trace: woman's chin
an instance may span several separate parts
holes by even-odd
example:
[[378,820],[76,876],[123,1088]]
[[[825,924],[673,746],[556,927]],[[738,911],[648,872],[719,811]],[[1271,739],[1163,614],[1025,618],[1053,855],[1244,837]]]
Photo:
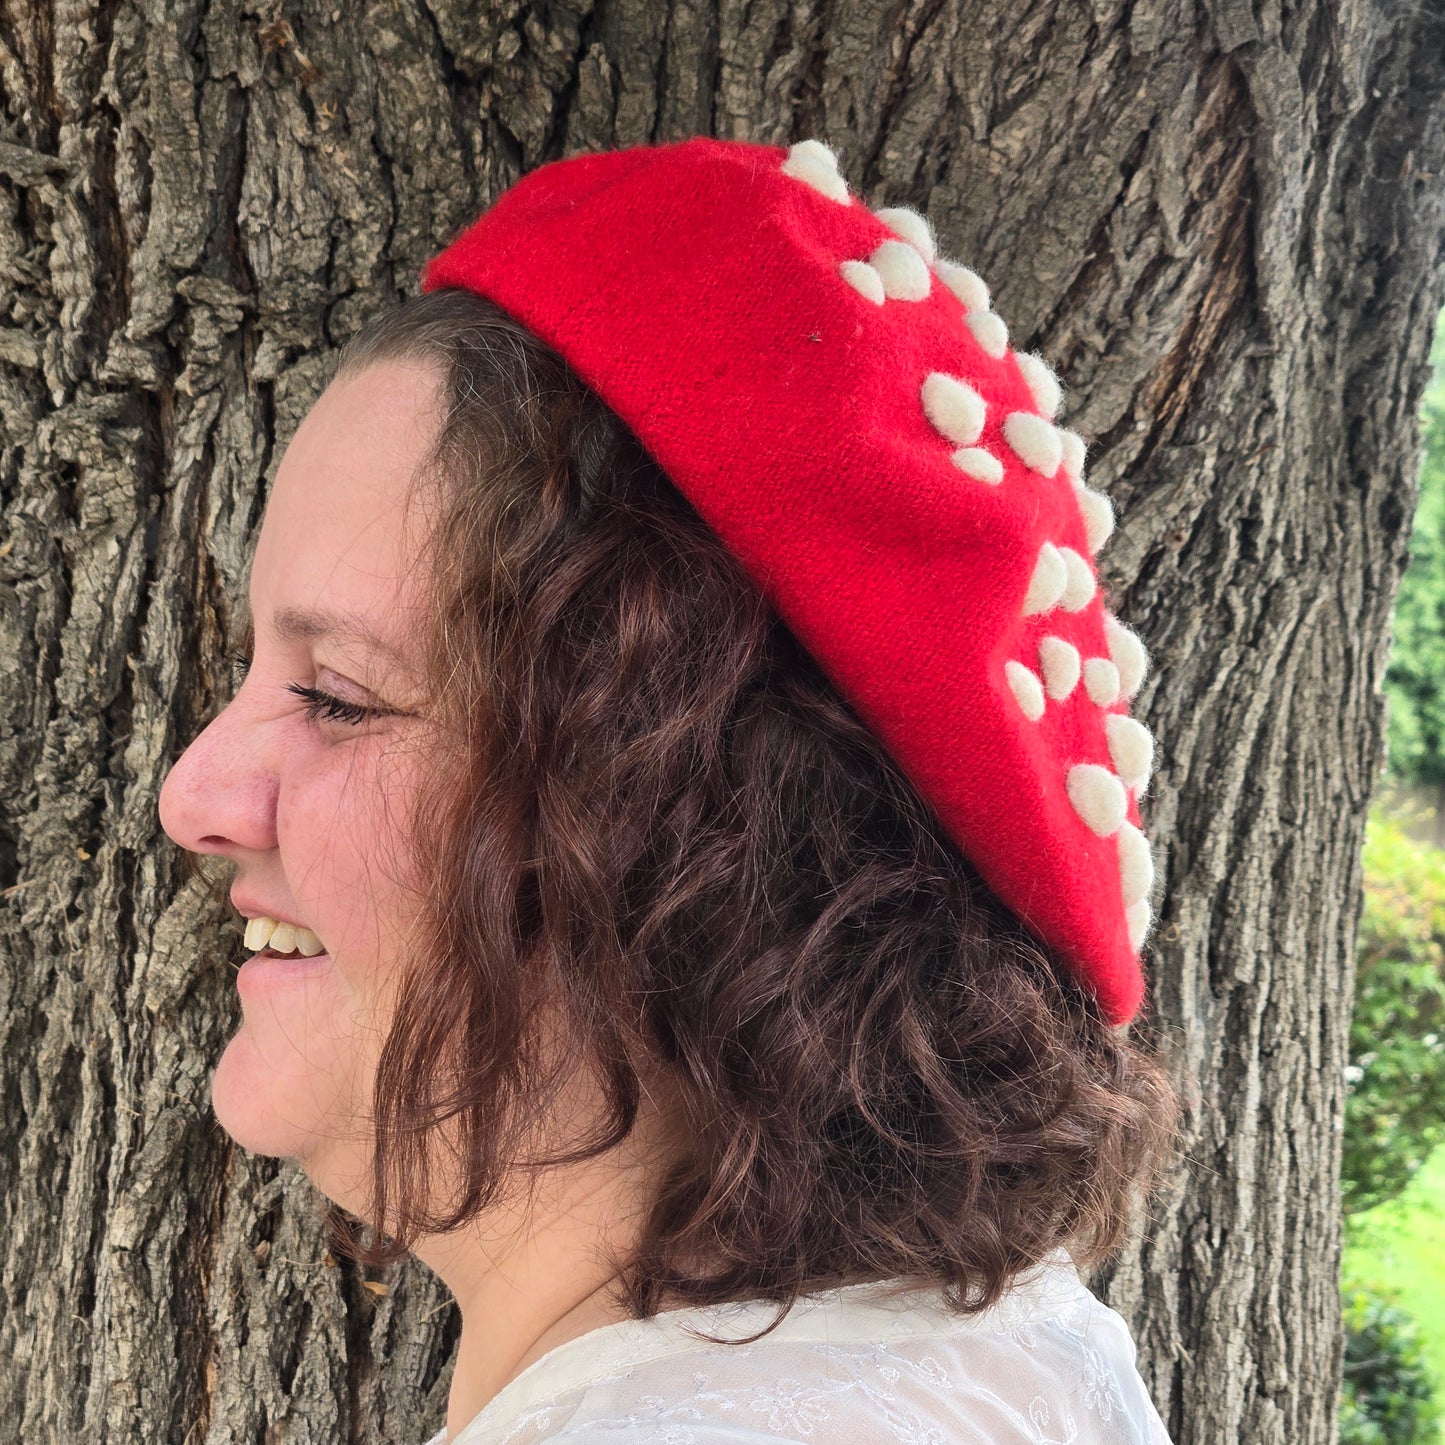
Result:
[[228,1043],[218,1063],[211,1084],[211,1104],[217,1120],[229,1136],[244,1149],[263,1156],[301,1159],[314,1150],[320,1131],[314,1079],[303,1072],[298,1078],[294,1069],[278,1069],[259,1052],[245,1022]]
[[365,1213],[369,1187],[370,1149],[357,1135],[360,1112],[355,1105],[355,1082],[341,1057],[324,1066],[291,1053],[280,1068],[260,1046],[245,1022],[225,1048],[211,1081],[211,1104],[218,1123],[240,1147],[258,1156],[293,1160],[323,1195],[357,1214]]

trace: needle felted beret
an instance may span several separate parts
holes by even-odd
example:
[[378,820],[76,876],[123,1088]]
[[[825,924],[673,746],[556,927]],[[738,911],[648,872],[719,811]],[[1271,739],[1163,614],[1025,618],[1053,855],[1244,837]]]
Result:
[[635,433],[889,752],[989,887],[1029,930],[1059,951],[1114,1025],[1133,1020],[1145,989],[1140,955],[1150,924],[1153,865],[1137,807],[1153,767],[1153,737],[1127,710],[1149,663],[1141,640],[1108,610],[1092,561],[1115,523],[1109,499],[1084,483],[1084,440],[1055,422],[1062,396],[1059,380],[1039,356],[1014,352],[982,278],[939,254],[927,219],[907,207],[872,210],[849,191],[830,148],[815,139],[781,147],[701,138],[562,159],[529,172],[424,269],[423,288],[460,287],[485,295],[553,348]]

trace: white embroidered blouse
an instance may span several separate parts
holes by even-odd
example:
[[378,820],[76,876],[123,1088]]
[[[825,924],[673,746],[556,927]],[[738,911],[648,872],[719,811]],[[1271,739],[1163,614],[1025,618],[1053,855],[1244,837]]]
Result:
[[[1136,1366],[1136,1348],[1124,1319],[1086,1288],[1062,1247],[1026,1275],[990,1311],[962,1317],[948,1313],[938,1289],[911,1289],[888,1298],[886,1282],[848,1286],[804,1296],[773,1332],[750,1344],[719,1344],[696,1338],[693,1329],[731,1340],[756,1332],[774,1318],[778,1306],[764,1300],[667,1310],[651,1318],[607,1324],[553,1348],[516,1376],[459,1433],[449,1445],[734,1445],[873,1445],[893,1441],[917,1445],[1172,1445]],[[425,1445],[448,1445],[445,1428]]]

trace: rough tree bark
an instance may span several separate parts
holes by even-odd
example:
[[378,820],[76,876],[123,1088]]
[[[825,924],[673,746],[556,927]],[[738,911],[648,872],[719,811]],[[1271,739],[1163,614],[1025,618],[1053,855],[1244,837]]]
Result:
[[1162,911],[1151,964],[1153,1022],[1192,1084],[1189,1157],[1123,1262],[1093,1285],[1134,1324],[1143,1374],[1180,1445],[1318,1445],[1333,1440],[1340,1373],[1337,1179],[1362,825],[1381,757],[1388,616],[1407,550],[1430,329],[1444,290],[1445,16],[1439,0],[1403,4],[1150,0],[985,5],[964,0],[504,0],[472,7],[458,1],[0,0],[0,497],[0,624],[5,672],[0,727],[0,1434],[27,1442],[418,1441],[441,1422],[456,1322],[444,1290],[418,1266],[378,1282],[328,1258],[305,1178],[232,1148],[208,1111],[208,1074],[235,1021],[233,929],[182,876],[154,812],[163,771],[221,698],[245,562],[276,460],[321,383],[324,357],[377,309],[416,292],[419,266],[521,172],[563,153],[706,133],[782,144],[815,134],[837,145],[849,180],[872,204],[911,203],[932,216],[945,250],[988,278],[1017,347],[1042,350],[1071,386],[1062,419],[1091,441],[1091,482],[1113,493],[1121,526],[1102,556],[1106,584],[1157,658],[1135,710],[1159,734],[1162,760],[1145,818],[1160,847]]

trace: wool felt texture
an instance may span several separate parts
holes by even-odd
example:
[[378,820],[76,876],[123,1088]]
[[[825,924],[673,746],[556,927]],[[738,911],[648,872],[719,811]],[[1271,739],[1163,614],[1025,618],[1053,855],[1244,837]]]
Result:
[[423,270],[422,288],[461,287],[488,297],[556,350],[637,435],[895,760],[985,882],[1027,929],[1058,950],[1115,1026],[1133,1020],[1142,998],[1153,867],[1137,809],[1153,752],[1143,725],[1117,728],[1148,661],[1140,640],[1108,611],[1091,558],[1114,523],[1107,498],[1083,485],[1084,440],[1052,422],[1062,391],[1043,359],[1013,353],[981,277],[939,255],[926,219],[903,207],[874,212],[847,189],[830,149],[813,140],[789,148],[701,138],[556,160],[524,176]]

